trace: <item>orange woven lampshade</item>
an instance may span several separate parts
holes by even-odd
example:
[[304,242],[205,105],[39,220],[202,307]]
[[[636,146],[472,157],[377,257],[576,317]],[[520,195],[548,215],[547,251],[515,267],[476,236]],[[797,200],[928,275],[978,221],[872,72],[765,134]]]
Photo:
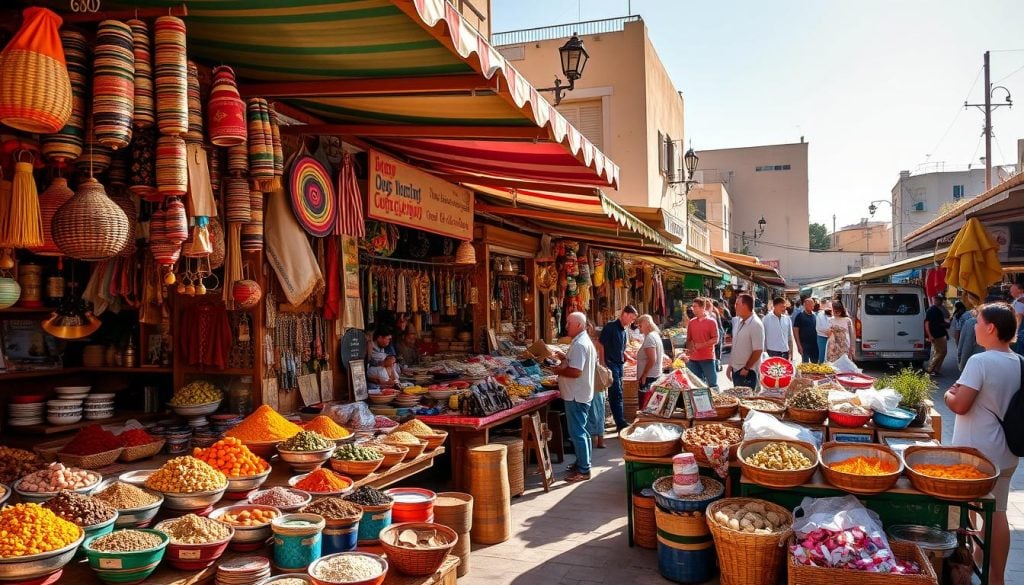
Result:
[[13,128],[33,133],[55,133],[62,129],[69,120],[72,112],[72,89],[58,30],[62,23],[61,17],[46,8],[31,7],[24,9],[22,26],[0,54],[3,64],[4,75],[0,77],[0,122]]
[[73,197],[58,209],[52,220],[51,229],[55,243],[64,254],[72,258],[87,261],[96,261],[108,259],[118,255],[127,244],[130,233],[129,220],[121,207],[107,196],[103,185],[91,177],[82,183]]
[[53,240],[51,223],[55,214],[60,207],[74,196],[74,192],[68,187],[67,179],[60,177],[55,177],[45,191],[39,195],[39,201],[43,232],[43,246],[31,249],[34,254],[45,256],[59,256],[63,254]]

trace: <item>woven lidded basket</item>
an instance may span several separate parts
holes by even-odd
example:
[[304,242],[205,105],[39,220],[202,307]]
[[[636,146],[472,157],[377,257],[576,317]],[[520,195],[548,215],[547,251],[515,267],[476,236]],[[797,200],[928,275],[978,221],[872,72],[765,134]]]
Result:
[[45,134],[58,132],[68,123],[72,112],[72,88],[58,31],[62,23],[61,17],[47,9],[39,7],[28,7],[23,12],[22,26],[0,54],[4,73],[0,78],[0,122],[8,126],[28,132]]
[[674,426],[667,423],[661,423],[653,422],[651,423],[636,423],[620,431],[619,435],[622,446],[626,454],[641,457],[668,457],[676,454],[680,452],[680,439],[678,438],[672,440],[662,441],[638,441],[629,439],[628,436],[632,435],[638,429],[655,424],[663,424],[670,427]]
[[62,252],[69,257],[86,261],[97,261],[111,258],[118,255],[127,244],[130,233],[129,220],[121,207],[107,196],[103,185],[91,178],[80,184],[75,195],[57,210],[51,222],[51,232],[55,242]]
[[[722,585],[773,585],[777,583],[786,553],[786,548],[780,545],[792,534],[793,515],[786,509],[773,503],[752,498],[725,498],[714,502],[706,509],[706,520],[713,537],[720,568]],[[714,517],[720,509],[729,505],[741,506],[753,502],[760,503],[766,510],[781,515],[788,529],[767,534],[758,534],[734,530]]]

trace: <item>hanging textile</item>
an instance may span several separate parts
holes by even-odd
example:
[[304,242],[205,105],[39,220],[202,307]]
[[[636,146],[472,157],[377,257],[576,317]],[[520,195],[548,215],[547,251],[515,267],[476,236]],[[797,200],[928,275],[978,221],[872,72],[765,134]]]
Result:
[[186,147],[188,176],[188,213],[190,217],[212,217],[217,216],[217,206],[212,187],[209,166],[208,154],[202,144],[188,143]]
[[340,316],[341,301],[339,260],[338,239],[333,237],[326,240],[326,272],[325,285],[326,289],[325,300],[323,311],[324,317],[329,320],[335,320]]
[[224,369],[227,365],[228,357],[233,341],[232,331],[225,308],[220,302],[201,302],[183,314],[175,337],[178,342],[178,352],[185,364],[192,366],[208,366]]
[[265,215],[265,238],[267,261],[273,268],[289,303],[299,305],[311,295],[324,287],[324,278],[305,233],[292,212],[283,189],[278,189],[270,192]]
[[358,237],[365,237],[366,233],[362,199],[355,171],[353,156],[349,153],[344,153],[342,165],[338,180],[338,212],[336,222],[335,233]]

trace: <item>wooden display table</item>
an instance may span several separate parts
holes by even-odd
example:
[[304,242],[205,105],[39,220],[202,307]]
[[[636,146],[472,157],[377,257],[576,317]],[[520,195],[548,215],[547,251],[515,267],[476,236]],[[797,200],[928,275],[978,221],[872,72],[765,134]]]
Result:
[[[982,567],[974,566],[974,571],[979,577],[982,585],[988,585],[988,568],[990,556],[989,544],[992,536],[992,521],[995,510],[995,498],[990,494],[976,502],[958,502],[940,499],[923,493],[913,488],[908,477],[902,476],[893,488],[880,494],[856,496],[864,505],[878,513],[884,525],[907,524],[936,525],[946,529],[950,507],[959,507],[959,528],[971,530],[970,511],[982,514],[984,522],[981,536],[971,536],[983,552]],[[745,497],[756,497],[771,501],[790,509],[796,508],[804,497],[831,497],[848,495],[848,493],[826,483],[819,469],[808,483],[795,488],[785,489],[769,488],[758,485],[741,477],[739,495]]]
[[464,468],[467,451],[471,446],[489,443],[489,430],[520,419],[521,416],[540,411],[542,420],[546,420],[546,411],[550,403],[559,397],[559,391],[543,391],[513,407],[486,417],[448,416],[449,415],[421,416],[416,418],[432,427],[439,428],[449,431],[448,440],[452,458],[453,489],[460,490],[465,487]]

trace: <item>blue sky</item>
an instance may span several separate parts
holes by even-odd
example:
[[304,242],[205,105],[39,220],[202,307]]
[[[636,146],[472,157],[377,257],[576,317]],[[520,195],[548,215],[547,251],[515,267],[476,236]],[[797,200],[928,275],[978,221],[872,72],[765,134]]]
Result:
[[[643,16],[657,51],[686,101],[686,137],[698,149],[794,142],[803,134],[810,143],[810,219],[831,225],[834,212],[841,226],[866,216],[869,201],[888,198],[901,169],[912,170],[927,162],[965,168],[968,163],[978,164],[985,151],[980,136],[983,120],[980,110],[963,110],[965,97],[973,103],[983,101],[981,70],[983,51],[992,50],[992,81],[1007,86],[1020,106],[995,111],[993,157],[995,164],[1015,162],[1017,138],[1024,138],[1024,5],[1020,0],[958,2],[951,0],[804,0],[694,2],[679,0],[632,0],[632,12]],[[494,32],[627,15],[627,0],[492,0]]]

